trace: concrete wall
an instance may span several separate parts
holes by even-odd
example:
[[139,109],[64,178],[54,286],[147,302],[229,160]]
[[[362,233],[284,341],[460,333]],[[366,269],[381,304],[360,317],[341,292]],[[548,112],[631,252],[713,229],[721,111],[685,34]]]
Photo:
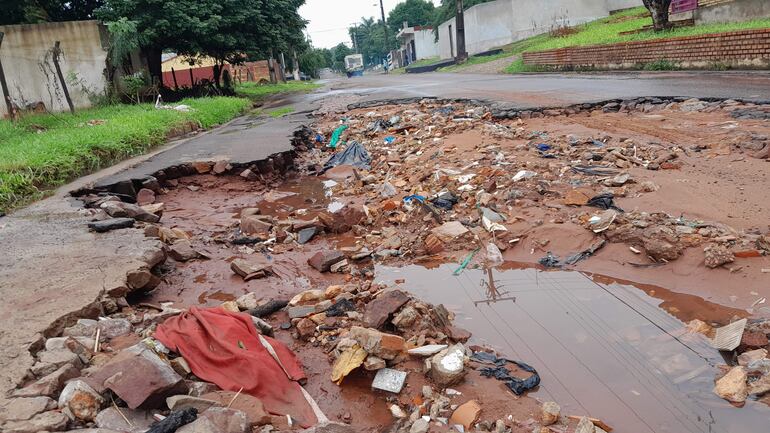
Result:
[[[641,5],[642,0],[551,0],[547,1],[533,0],[499,0],[477,5],[467,10],[465,14],[466,44],[467,52],[471,55],[552,30],[557,27],[572,26],[608,16],[610,11]],[[439,25],[439,54],[442,59],[452,58],[456,44],[454,35],[450,46],[449,28],[456,30],[455,20],[453,18]]]
[[745,21],[767,17],[770,17],[770,0],[733,0],[735,1],[721,3],[710,6],[700,6],[694,13],[694,18],[697,24],[735,22]]
[[426,59],[439,56],[438,44],[435,40],[435,37],[432,29],[427,29],[425,30],[419,30],[415,31],[414,35],[416,56],[417,60]]
[[[0,55],[12,100],[17,106],[22,107],[42,102],[49,111],[64,111],[68,108],[51,56],[51,50],[57,40],[61,43],[60,65],[71,97],[76,108],[87,107],[91,105],[89,94],[103,94],[105,89],[104,71],[106,67],[107,47],[106,37],[97,21],[79,21],[25,25],[0,26],[0,31],[6,33],[0,49]],[[0,102],[0,116],[4,117],[8,115],[6,105]]]

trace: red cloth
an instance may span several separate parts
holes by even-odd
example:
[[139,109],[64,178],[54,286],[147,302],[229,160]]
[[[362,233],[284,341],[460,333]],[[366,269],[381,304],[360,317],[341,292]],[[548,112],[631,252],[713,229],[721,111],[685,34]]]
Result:
[[243,392],[259,398],[268,412],[278,415],[290,415],[305,427],[314,425],[317,421],[313,411],[296,381],[306,379],[301,367],[293,352],[282,343],[269,337],[263,336],[273,347],[289,377],[261,343],[250,316],[225,310],[221,307],[204,309],[193,307],[188,311],[170,318],[158,326],[155,337],[168,348],[181,354],[197,377],[217,385],[224,390],[237,391],[243,387]]

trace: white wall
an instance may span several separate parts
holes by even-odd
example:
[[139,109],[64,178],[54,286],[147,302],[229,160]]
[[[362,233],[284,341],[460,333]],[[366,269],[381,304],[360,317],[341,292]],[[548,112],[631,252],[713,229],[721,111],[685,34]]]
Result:
[[414,35],[416,55],[418,60],[436,57],[439,55],[438,43],[435,40],[434,32],[432,30],[421,30],[415,31]]
[[[0,55],[12,101],[19,107],[42,102],[49,111],[64,111],[69,109],[51,58],[51,50],[58,39],[61,48],[60,65],[71,97],[76,108],[90,107],[88,92],[103,93],[105,88],[106,49],[102,42],[102,35],[97,21],[79,21],[22,25],[0,26],[0,31],[6,33],[0,49]],[[0,103],[0,118],[8,115],[5,103]],[[72,83],[73,73],[80,84]]]
[[[641,5],[641,0],[499,0],[480,4],[466,10],[465,15],[466,48],[470,56],[478,53],[552,30],[557,27],[576,25],[608,16],[610,11]],[[449,28],[451,24],[453,33],[456,29],[455,19],[453,18],[439,25],[439,53],[441,58],[452,58],[453,47],[450,45]],[[456,48],[456,42],[453,34],[452,43]]]

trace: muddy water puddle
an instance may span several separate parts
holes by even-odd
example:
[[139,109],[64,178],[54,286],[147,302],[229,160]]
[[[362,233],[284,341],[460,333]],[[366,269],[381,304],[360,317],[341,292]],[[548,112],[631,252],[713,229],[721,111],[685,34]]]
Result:
[[543,380],[539,390],[530,394],[544,401],[558,401],[566,415],[588,414],[604,420],[619,432],[719,432],[742,433],[766,431],[770,416],[770,407],[752,400],[738,410],[712,393],[717,364],[725,364],[718,351],[711,348],[702,336],[686,333],[682,322],[659,307],[662,301],[633,286],[592,278],[584,273],[564,271],[548,272],[530,268],[485,271],[469,269],[458,276],[453,276],[456,265],[445,264],[431,269],[415,265],[400,268],[376,266],[377,281],[389,284],[398,283],[429,303],[442,303],[457,314],[456,324],[472,332],[475,342],[489,345],[509,357],[526,362],[537,368]]

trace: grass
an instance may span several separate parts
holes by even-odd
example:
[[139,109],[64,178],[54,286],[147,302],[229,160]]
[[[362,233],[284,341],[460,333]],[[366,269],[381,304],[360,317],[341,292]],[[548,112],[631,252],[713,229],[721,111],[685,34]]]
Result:
[[261,84],[253,82],[248,82],[237,85],[235,91],[237,96],[249,98],[254,101],[260,101],[272,95],[283,93],[306,92],[310,92],[322,86],[313,82],[299,81],[290,81],[285,83],[271,84]]
[[77,177],[130,157],[141,154],[153,147],[165,143],[168,133],[190,122],[195,122],[205,129],[223,123],[237,116],[251,105],[251,101],[241,98],[218,97],[210,98],[187,99],[180,102],[194,108],[191,112],[185,113],[172,110],[157,110],[151,104],[131,105],[115,105],[79,111],[73,115],[61,113],[25,116],[15,123],[8,120],[0,120],[0,211],[6,212],[49,194],[51,190]]
[[284,108],[279,108],[268,112],[268,115],[274,118],[282,117],[283,116],[291,113],[295,111],[293,107],[282,107]]
[[[562,36],[555,36],[549,33],[539,35],[513,43],[503,47],[503,52],[494,56],[471,57],[466,64],[445,68],[444,70],[461,70],[466,65],[478,64],[516,55],[526,52],[541,51],[562,48],[649,40],[673,37],[680,37],[770,27],[770,18],[734,23],[709,24],[676,28],[668,31],[656,32],[649,30],[631,34],[620,34],[626,32],[638,31],[644,27],[653,24],[648,12],[643,6],[624,11],[614,15],[574,27],[574,31]],[[508,73],[529,72],[539,72],[545,69],[526,65],[520,57],[504,70]],[[651,67],[670,66],[659,64]]]

